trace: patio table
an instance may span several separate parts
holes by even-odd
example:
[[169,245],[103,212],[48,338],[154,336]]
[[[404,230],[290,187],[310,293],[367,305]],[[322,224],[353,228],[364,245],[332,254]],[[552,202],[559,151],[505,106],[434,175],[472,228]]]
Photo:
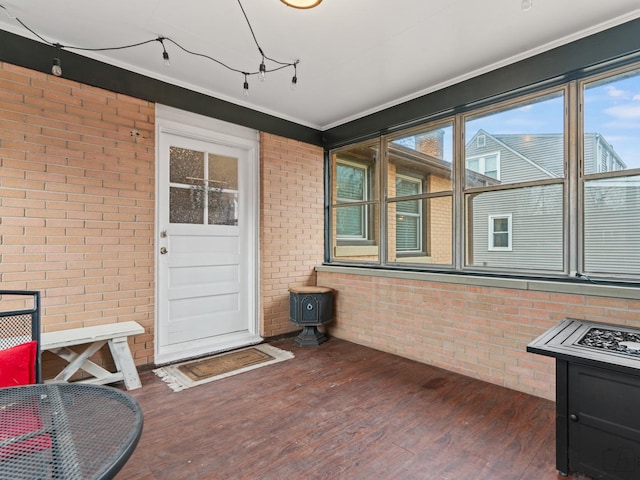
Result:
[[16,480],[25,479],[112,479],[133,453],[141,435],[143,424],[143,413],[136,399],[121,390],[99,385],[54,383],[5,388],[0,388],[0,478]]

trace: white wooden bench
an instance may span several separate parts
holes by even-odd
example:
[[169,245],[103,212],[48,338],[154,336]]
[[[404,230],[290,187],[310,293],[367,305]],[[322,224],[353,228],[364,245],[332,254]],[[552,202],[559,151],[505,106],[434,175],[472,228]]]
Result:
[[[41,351],[50,351],[68,362],[67,366],[53,379],[48,381],[57,382],[61,381],[65,382],[80,369],[94,377],[80,380],[85,383],[104,384],[124,380],[127,390],[135,389],[141,387],[140,381],[127,340],[128,336],[144,333],[144,328],[134,321],[125,322],[41,333]],[[88,359],[107,343],[108,343],[117,371],[112,373]],[[87,344],[86,348],[81,354],[74,351],[68,347]]]

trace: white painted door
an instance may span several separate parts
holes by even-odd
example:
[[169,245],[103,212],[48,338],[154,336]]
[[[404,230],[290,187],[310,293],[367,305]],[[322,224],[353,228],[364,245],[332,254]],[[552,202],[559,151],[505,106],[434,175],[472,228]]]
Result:
[[157,249],[158,315],[156,341],[156,363],[162,363],[257,343],[262,339],[257,335],[255,263],[256,185],[257,169],[254,146],[239,139],[192,130],[181,132],[171,128],[158,128],[158,222]]

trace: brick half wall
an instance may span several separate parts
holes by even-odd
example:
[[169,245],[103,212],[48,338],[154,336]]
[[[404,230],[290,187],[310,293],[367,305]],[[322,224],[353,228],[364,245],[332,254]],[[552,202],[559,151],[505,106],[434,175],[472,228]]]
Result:
[[317,275],[318,284],[336,288],[335,320],[330,326],[330,335],[517,390],[553,400],[555,396],[555,359],[526,353],[526,345],[565,318],[569,317],[640,328],[640,300],[491,287],[329,272],[319,268]]

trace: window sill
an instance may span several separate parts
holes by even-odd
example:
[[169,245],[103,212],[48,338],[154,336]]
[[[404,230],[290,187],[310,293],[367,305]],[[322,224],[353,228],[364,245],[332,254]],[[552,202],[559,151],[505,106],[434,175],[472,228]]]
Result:
[[604,285],[595,285],[591,283],[555,281],[551,280],[523,279],[518,279],[494,277],[488,277],[450,273],[415,272],[396,270],[390,270],[379,268],[367,268],[351,266],[319,265],[314,268],[318,272],[336,273],[374,277],[402,279],[477,286],[523,290],[554,293],[583,295],[625,299],[640,300],[640,288],[626,286]]

